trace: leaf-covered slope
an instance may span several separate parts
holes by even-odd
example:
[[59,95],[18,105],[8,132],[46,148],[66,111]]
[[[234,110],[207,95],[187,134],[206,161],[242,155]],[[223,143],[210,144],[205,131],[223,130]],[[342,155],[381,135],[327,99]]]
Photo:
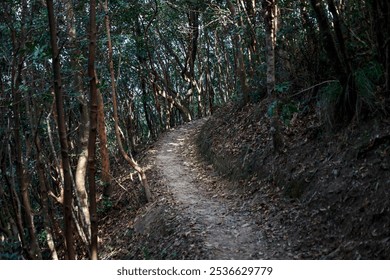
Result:
[[244,107],[230,106],[221,109],[207,122],[199,136],[198,141],[202,154],[211,162],[218,171],[232,179],[252,206],[254,216],[260,216],[268,237],[276,243],[285,243],[291,246],[295,258],[390,259],[390,156],[390,120],[377,117],[358,123],[353,123],[347,127],[336,132],[329,131],[318,118],[314,108],[298,108],[297,112],[287,113],[281,122],[284,145],[281,153],[273,153],[267,111],[270,105],[267,100],[259,104],[251,104]]

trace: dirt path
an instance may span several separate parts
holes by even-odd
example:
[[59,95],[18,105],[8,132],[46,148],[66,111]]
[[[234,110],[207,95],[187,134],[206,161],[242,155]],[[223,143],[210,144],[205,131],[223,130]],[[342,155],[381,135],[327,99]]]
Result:
[[196,156],[194,137],[205,120],[200,120],[180,127],[168,133],[160,140],[155,157],[155,164],[163,178],[164,184],[171,193],[179,212],[188,218],[189,222],[188,229],[191,234],[196,234],[203,240],[211,259],[252,259],[264,257],[264,246],[262,246],[262,237],[254,218],[239,201],[235,200],[233,195],[225,193],[214,193],[213,184],[217,180],[211,168],[202,169]]

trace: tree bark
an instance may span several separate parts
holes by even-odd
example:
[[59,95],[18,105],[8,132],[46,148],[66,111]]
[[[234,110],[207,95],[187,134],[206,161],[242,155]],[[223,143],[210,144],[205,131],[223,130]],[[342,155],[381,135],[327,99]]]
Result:
[[145,54],[145,48],[148,48],[144,39],[147,37],[147,34],[144,34],[141,29],[141,25],[138,15],[135,24],[135,34],[137,42],[137,57],[139,64],[138,74],[140,81],[140,86],[142,93],[142,103],[144,111],[145,119],[151,136],[153,140],[157,139],[151,118],[148,108],[147,99],[148,99],[147,90],[147,83],[145,75],[146,67],[147,56]]
[[88,144],[88,172],[89,194],[89,199],[91,222],[91,234],[90,255],[90,259],[94,260],[98,260],[98,224],[96,198],[96,183],[95,179],[96,167],[95,168],[96,160],[96,148],[97,126],[97,110],[98,106],[97,87],[97,83],[95,67],[96,48],[97,38],[96,15],[96,0],[90,0],[90,6],[89,13],[90,11],[89,32],[89,47],[88,66],[88,70],[90,93],[90,126]]
[[[343,88],[342,92],[338,98],[335,107],[334,119],[338,122],[350,121],[356,112],[357,95],[354,84],[354,79],[352,74],[352,70],[348,63],[348,60],[345,49],[344,53],[340,51],[336,44],[332,35],[332,31],[325,12],[322,7],[320,0],[310,0],[312,6],[317,18],[320,31],[322,37],[321,39],[328,57],[329,61],[332,61],[333,68]],[[341,48],[345,48],[343,46],[344,42],[339,25],[338,15],[334,8],[330,7],[331,12],[333,12],[336,17],[334,25],[336,29],[336,36],[338,40],[341,40]],[[333,2],[332,1],[328,1],[331,7]]]
[[277,11],[276,0],[263,0],[262,4],[264,11],[264,19],[266,34],[266,50],[267,72],[267,94],[271,99],[273,103],[274,109],[271,117],[270,126],[270,132],[272,140],[273,150],[276,152],[281,152],[284,144],[282,136],[280,131],[279,116],[279,99],[275,90],[276,77],[275,68],[275,51],[276,43],[277,21]]
[[390,21],[389,17],[390,13],[390,5],[387,0],[374,0],[370,2],[372,14],[371,18],[373,30],[373,34],[375,34],[375,46],[377,49],[379,62],[383,65],[385,74],[385,91],[389,93],[390,91],[390,80],[389,76],[390,70],[390,44],[389,40],[390,34]]
[[256,66],[261,63],[260,57],[258,52],[256,28],[256,0],[240,0],[241,5],[245,13],[247,19],[248,25],[246,29],[247,30],[246,35],[248,39],[247,50],[248,48],[249,74],[252,80],[256,78],[257,73]]
[[41,143],[38,135],[36,131],[35,136],[35,144],[37,155],[36,168],[37,166],[38,179],[40,183],[40,192],[42,207],[42,212],[45,230],[46,230],[46,241],[51,253],[51,258],[54,260],[58,260],[58,256],[57,251],[53,238],[53,231],[50,225],[49,207],[48,202],[48,193],[47,186],[45,178],[44,163],[41,153]]
[[146,175],[142,167],[138,165],[138,164],[132,157],[128,155],[123,146],[120,135],[119,126],[118,107],[117,103],[116,90],[116,86],[114,68],[112,56],[113,51],[112,50],[112,45],[110,31],[110,22],[108,12],[108,0],[105,0],[104,7],[106,13],[105,20],[105,24],[107,35],[108,54],[111,83],[112,98],[113,106],[113,110],[115,126],[115,131],[118,147],[121,153],[124,158],[130,165],[139,175],[141,180],[142,185],[144,189],[147,201],[150,202],[153,200],[152,196]]
[[65,234],[67,250],[67,259],[75,259],[72,213],[72,185],[70,173],[70,164],[68,150],[69,150],[68,146],[64,110],[63,105],[64,101],[63,97],[61,75],[60,68],[61,70],[59,51],[57,43],[57,33],[56,22],[54,14],[53,0],[46,0],[48,13],[50,34],[50,39],[52,51],[52,63],[53,67],[55,100],[57,112],[58,132],[60,141],[62,161],[64,174],[64,201],[63,205],[64,209],[64,216]]
[[81,51],[77,44],[77,38],[76,21],[74,13],[73,3],[69,0],[65,0],[66,14],[67,14],[69,30],[68,32],[69,40],[69,45],[72,50],[72,55],[70,61],[71,67],[75,74],[74,75],[73,85],[78,93],[78,97],[77,98],[80,104],[80,127],[79,142],[78,146],[80,150],[75,174],[76,200],[81,210],[78,219],[86,237],[86,242],[85,246],[88,246],[91,238],[90,227],[90,216],[88,202],[88,195],[86,187],[87,168],[88,160],[88,149],[89,127],[89,123],[88,102],[84,92],[83,83],[82,70],[77,61],[77,57],[79,57]]
[[100,152],[102,169],[101,180],[103,184],[103,195],[107,198],[111,196],[113,190],[111,180],[111,173],[109,153],[108,149],[106,128],[105,123],[104,110],[104,106],[103,97],[99,89],[97,89],[97,107],[98,105],[97,112],[97,126],[99,142],[99,150]]
[[[243,49],[241,41],[242,41],[241,37],[238,32],[235,32],[232,36],[232,40],[235,48],[236,54],[237,63],[236,69],[239,80],[243,98],[243,103],[245,104],[249,102],[250,101],[249,92],[249,88],[247,82],[247,78],[244,58]],[[233,19],[237,17],[237,14],[236,9],[232,2],[229,0],[227,0],[227,5]],[[240,19],[238,24],[239,25],[237,26],[242,27],[242,23]]]
[[263,0],[264,17],[266,34],[266,52],[267,72],[266,76],[267,82],[267,90],[268,96],[272,96],[274,92],[275,84],[275,58],[276,36],[276,20],[277,22],[276,13],[276,4],[275,0]]
[[20,39],[18,47],[14,36],[12,39],[14,53],[12,61],[12,76],[11,89],[13,100],[13,104],[12,106],[14,125],[15,157],[16,161],[16,171],[17,179],[20,189],[21,199],[23,207],[21,212],[23,213],[25,225],[27,229],[30,243],[29,248],[25,248],[29,257],[33,259],[41,259],[41,252],[37,241],[33,219],[33,215],[29,195],[29,186],[23,161],[22,144],[20,128],[22,124],[21,121],[21,113],[20,106],[22,99],[20,88],[22,80],[22,71],[25,57],[16,50],[17,48],[22,49],[25,47],[26,33],[25,28],[27,9],[27,1],[22,1],[21,18],[22,16],[21,24]]

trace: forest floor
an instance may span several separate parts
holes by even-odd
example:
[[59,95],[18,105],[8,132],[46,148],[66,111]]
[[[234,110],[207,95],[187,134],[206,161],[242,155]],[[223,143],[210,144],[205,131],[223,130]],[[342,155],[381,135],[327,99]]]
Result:
[[[104,215],[106,223],[103,227],[103,258],[112,259],[260,259],[275,258],[276,254],[282,253],[285,258],[292,255],[284,255],[288,250],[284,244],[278,243],[276,250],[271,251],[266,248],[271,246],[270,242],[263,238],[261,217],[252,216],[253,212],[243,197],[232,186],[232,182],[222,177],[214,171],[212,165],[203,160],[199,153],[196,140],[202,126],[206,120],[202,119],[183,125],[168,132],[148,150],[146,158],[148,178],[154,195],[154,201],[142,207],[136,212],[128,211],[128,202],[125,197],[131,197],[131,193],[122,191],[117,200],[122,202],[116,203],[114,207]],[[126,182],[126,176],[118,181]],[[127,181],[131,182],[130,176],[127,176]],[[114,214],[118,209],[120,214]]]
[[148,178],[154,195],[154,202],[146,204],[140,197],[141,190],[138,180],[129,175],[128,167],[120,164],[116,171],[117,190],[108,206],[100,203],[102,225],[101,230],[101,258],[106,259],[390,259],[390,174],[389,170],[390,134],[389,120],[377,118],[359,125],[353,124],[336,132],[327,131],[311,112],[292,115],[288,125],[282,125],[282,134],[285,143],[280,153],[276,154],[272,151],[266,113],[267,104],[243,106],[233,106],[222,108],[208,120],[198,120],[173,129],[165,134],[146,151],[141,161],[147,169]]
[[[180,223],[181,230],[185,231],[184,236],[192,236],[202,241],[203,250],[198,250],[206,255],[193,255],[196,258],[229,259],[252,259],[266,256],[260,226],[245,207],[245,203],[227,190],[220,192],[215,185],[227,183],[214,172],[211,165],[205,166],[199,157],[195,141],[204,120],[198,120],[188,125],[182,126],[165,135],[156,148],[154,159],[156,168],[160,173],[162,179],[161,183],[171,195],[174,208],[185,217],[185,221]],[[143,233],[150,222],[150,217],[146,216],[137,220],[134,226],[136,231]]]

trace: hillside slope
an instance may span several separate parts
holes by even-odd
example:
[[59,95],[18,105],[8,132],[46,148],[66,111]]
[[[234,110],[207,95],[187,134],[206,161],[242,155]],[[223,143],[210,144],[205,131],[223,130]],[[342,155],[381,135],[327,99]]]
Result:
[[252,215],[262,217],[262,223],[267,237],[277,243],[287,242],[291,249],[295,258],[344,259],[390,259],[390,124],[389,119],[376,117],[368,121],[354,122],[347,127],[336,132],[327,129],[314,110],[299,110],[295,113],[285,116],[285,123],[281,122],[284,145],[281,153],[273,153],[267,111],[270,105],[266,99],[261,104],[251,104],[244,107],[233,105],[222,108],[206,123],[198,137],[198,143],[201,153],[223,175],[231,179],[236,188],[240,190],[254,210]]

